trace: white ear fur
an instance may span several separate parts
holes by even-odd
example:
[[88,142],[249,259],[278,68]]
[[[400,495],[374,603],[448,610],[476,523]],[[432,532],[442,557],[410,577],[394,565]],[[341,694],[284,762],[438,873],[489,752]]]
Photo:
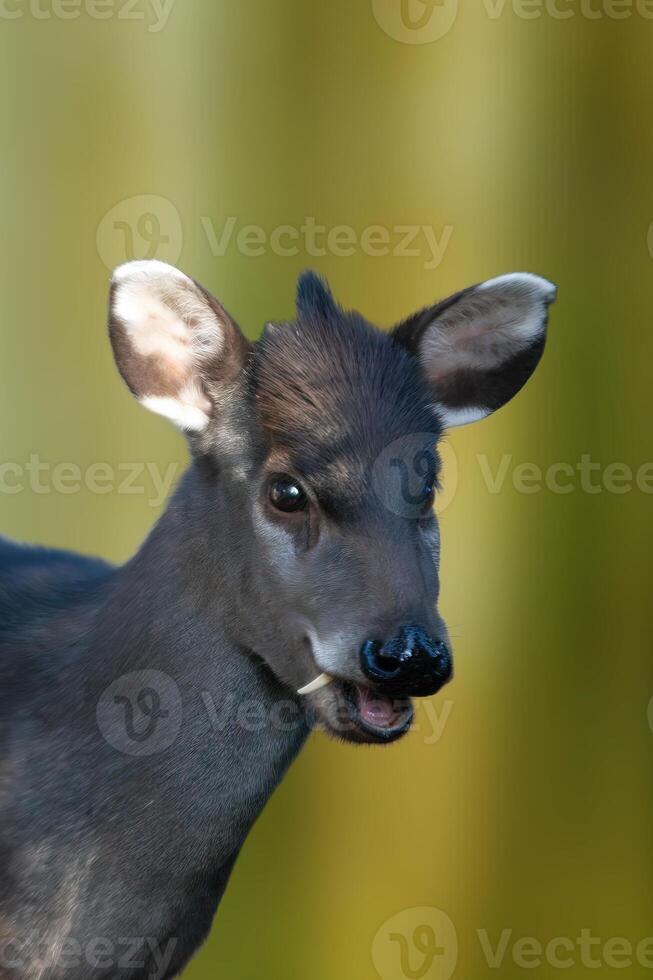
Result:
[[[548,305],[555,300],[556,287],[546,279],[527,273],[514,273],[489,280],[469,290],[442,312],[424,332],[419,355],[428,378],[437,392],[439,387],[446,391],[447,382],[457,375],[477,376],[481,378],[505,366],[510,371],[510,362],[527,349],[539,345],[545,335]],[[481,384],[478,398],[468,405],[446,404],[446,398],[436,404],[437,414],[447,427],[463,425],[486,417],[500,405],[493,403],[491,390],[485,394],[489,396],[484,403]],[[514,394],[526,379],[516,379]]]
[[448,408],[441,403],[437,403],[434,407],[438,418],[445,428],[451,428],[458,427],[480,421],[488,416],[493,410],[487,407],[465,408]]
[[134,261],[118,267],[113,274],[110,319],[110,328],[118,365],[128,385],[144,406],[170,419],[187,432],[201,432],[208,423],[213,404],[202,383],[201,368],[206,360],[219,356],[225,343],[222,324],[200,287],[180,270],[159,261]]

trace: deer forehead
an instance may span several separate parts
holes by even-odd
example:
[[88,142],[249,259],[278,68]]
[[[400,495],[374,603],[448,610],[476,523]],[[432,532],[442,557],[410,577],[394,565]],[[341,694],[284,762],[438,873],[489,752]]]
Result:
[[260,422],[271,437],[273,445],[315,460],[316,464],[342,470],[357,469],[359,460],[379,451],[392,440],[405,433],[438,429],[430,398],[421,377],[418,364],[395,343],[391,336],[373,327],[355,314],[344,314],[330,319],[301,319],[296,323],[275,325],[272,331],[268,329],[254,349],[253,372],[256,405]]

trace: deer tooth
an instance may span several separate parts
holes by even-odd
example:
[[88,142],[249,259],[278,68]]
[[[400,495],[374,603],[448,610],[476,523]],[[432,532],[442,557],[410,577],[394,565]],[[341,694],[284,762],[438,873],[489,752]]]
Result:
[[299,689],[297,693],[301,696],[307,695],[315,692],[326,686],[333,681],[333,677],[326,673],[322,673],[310,683]]

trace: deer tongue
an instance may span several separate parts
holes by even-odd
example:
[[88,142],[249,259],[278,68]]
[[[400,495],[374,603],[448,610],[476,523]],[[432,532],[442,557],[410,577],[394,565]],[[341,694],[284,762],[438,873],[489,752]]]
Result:
[[396,720],[398,713],[397,706],[393,700],[362,685],[356,685],[359,716],[367,724],[379,728],[390,728]]

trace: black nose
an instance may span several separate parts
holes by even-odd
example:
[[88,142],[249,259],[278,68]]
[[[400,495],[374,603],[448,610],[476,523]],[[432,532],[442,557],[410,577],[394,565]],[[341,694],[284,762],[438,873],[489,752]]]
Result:
[[452,660],[450,651],[445,641],[432,639],[421,627],[410,625],[403,628],[398,635],[383,643],[375,640],[367,640],[361,649],[360,660],[363,674],[387,694],[395,697],[428,696],[437,692],[452,677]]

